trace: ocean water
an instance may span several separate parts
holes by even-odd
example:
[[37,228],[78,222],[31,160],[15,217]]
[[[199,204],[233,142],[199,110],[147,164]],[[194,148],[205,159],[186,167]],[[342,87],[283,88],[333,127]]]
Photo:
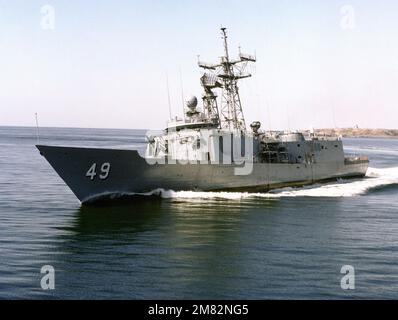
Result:
[[[345,148],[347,153],[368,155],[372,161],[366,179],[344,180],[297,189],[287,188],[267,194],[228,193],[157,190],[158,197],[145,197],[132,203],[98,207],[82,207],[74,196],[34,147],[36,137],[35,128],[0,127],[0,299],[103,299],[318,299],[398,299],[398,140],[378,139],[345,139]],[[41,143],[126,148],[144,148],[144,131],[134,130],[72,129],[41,128]],[[46,264],[55,268],[55,290],[42,290],[40,270]],[[348,291],[341,289],[342,265],[352,265],[355,269],[355,289]]]

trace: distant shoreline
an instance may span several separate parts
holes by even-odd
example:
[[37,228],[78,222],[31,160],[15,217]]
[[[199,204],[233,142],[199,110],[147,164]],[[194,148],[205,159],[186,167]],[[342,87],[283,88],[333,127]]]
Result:
[[380,129],[358,128],[338,128],[332,129],[315,129],[316,134],[320,135],[335,136],[341,136],[349,138],[398,138],[398,129]]
[[[362,128],[324,128],[322,129],[314,129],[315,133],[320,136],[324,135],[327,136],[340,136],[348,138],[383,138],[398,139],[398,129],[384,129]],[[126,128],[102,128],[66,127],[46,127],[44,126],[39,129],[60,129],[83,130],[112,130],[119,131],[131,130],[148,131],[148,129]],[[24,126],[0,125],[0,128],[22,128],[37,129],[33,126]],[[309,130],[298,130],[304,132]],[[153,129],[156,130],[162,130],[160,129]]]

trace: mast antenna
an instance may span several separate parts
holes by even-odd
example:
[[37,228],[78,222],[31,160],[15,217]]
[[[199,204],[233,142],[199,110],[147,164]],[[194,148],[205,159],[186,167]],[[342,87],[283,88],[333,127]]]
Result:
[[[251,77],[251,74],[246,72],[246,68],[249,62],[256,62],[255,56],[241,53],[239,48],[239,55],[238,59],[230,60],[226,28],[222,26],[221,31],[224,49],[224,56],[221,57],[220,63],[214,64],[199,62],[200,67],[207,70],[210,73],[205,73],[201,79],[202,85],[205,89],[205,93],[203,97],[205,109],[208,109],[207,113],[214,115],[216,112],[219,117],[219,123],[221,128],[232,130],[246,131],[246,126],[239,93],[239,89],[237,85],[238,81],[245,78]],[[220,112],[218,114],[218,107],[215,98],[217,97],[211,90],[216,88],[222,88]]]
[[40,134],[39,127],[38,114],[36,111],[35,115],[36,127],[36,136],[37,144],[40,144]]
[[170,96],[169,83],[168,79],[168,75],[166,72],[166,84],[167,90],[168,104],[169,114],[170,120],[172,119],[171,104]]
[[182,75],[181,66],[179,70],[180,76],[180,80],[181,94],[182,108],[184,120],[185,120],[185,107],[184,94],[183,79]]

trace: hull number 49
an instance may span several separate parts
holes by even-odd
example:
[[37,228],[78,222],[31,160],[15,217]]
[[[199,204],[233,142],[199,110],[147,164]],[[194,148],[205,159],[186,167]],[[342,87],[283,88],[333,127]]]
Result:
[[110,163],[106,162],[107,163],[103,163],[100,167],[100,172],[97,173],[97,163],[93,163],[85,175],[93,181],[97,175],[98,174],[99,175],[99,179],[104,180],[106,180],[109,176],[111,167]]

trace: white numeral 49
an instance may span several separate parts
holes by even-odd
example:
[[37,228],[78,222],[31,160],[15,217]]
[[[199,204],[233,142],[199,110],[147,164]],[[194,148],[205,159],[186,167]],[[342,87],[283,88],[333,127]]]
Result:
[[[101,172],[99,176],[100,179],[103,180],[107,179],[109,175],[111,167],[110,163],[103,163],[101,166],[100,170]],[[95,163],[93,163],[91,167],[89,169],[86,174],[86,177],[88,177],[92,180],[94,180],[97,175],[97,164]]]

